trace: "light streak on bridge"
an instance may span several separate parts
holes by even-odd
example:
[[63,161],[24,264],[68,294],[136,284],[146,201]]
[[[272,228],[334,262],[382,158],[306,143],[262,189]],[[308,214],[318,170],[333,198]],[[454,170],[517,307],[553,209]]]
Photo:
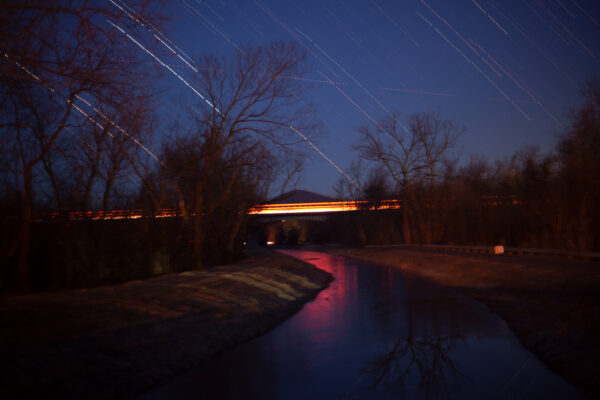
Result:
[[60,218],[62,215],[69,220],[111,220],[134,219],[139,219],[145,217],[165,218],[178,216],[178,215],[175,209],[164,209],[154,214],[150,214],[141,210],[112,210],[104,211],[100,210],[96,211],[70,211],[62,214],[60,212],[40,213],[35,214],[34,219],[36,222]]
[[401,205],[400,201],[396,200],[386,200],[381,202],[376,208],[375,206],[369,207],[368,201],[341,201],[325,202],[303,203],[277,204],[267,204],[255,206],[250,209],[249,214],[254,215],[272,215],[274,214],[281,215],[306,214],[307,213],[315,214],[320,213],[332,213],[356,211],[363,209],[376,210],[383,210],[400,209]]
[[[402,203],[398,200],[385,200],[380,202],[377,206],[369,206],[368,201],[337,201],[329,202],[274,204],[261,204],[251,207],[247,214],[251,215],[281,215],[314,214],[350,212],[361,210],[387,210],[400,209]],[[170,208],[166,208],[154,213],[150,213],[140,209],[134,210],[84,211],[71,211],[61,214],[69,220],[108,220],[137,219],[145,217],[164,218],[177,217],[181,216],[176,209]],[[37,213],[34,219],[37,221],[49,220],[61,217],[60,212],[50,212],[48,213]]]
[[[376,203],[369,202],[364,200],[352,201],[311,202],[297,203],[287,203],[259,204],[251,207],[248,211],[248,215],[263,216],[275,215],[282,216],[287,215],[292,216],[297,215],[316,214],[339,213],[360,211],[399,210],[402,206],[402,200],[382,200]],[[56,212],[40,213],[35,214],[35,221],[51,220],[63,216],[70,220],[102,220],[137,219],[146,217],[159,218],[182,217],[175,208],[165,208],[157,212],[150,212],[139,209],[134,210],[82,211],[74,211],[63,213]],[[485,195],[481,197],[483,205],[491,207],[505,206],[514,207],[522,206],[524,202],[515,195]]]

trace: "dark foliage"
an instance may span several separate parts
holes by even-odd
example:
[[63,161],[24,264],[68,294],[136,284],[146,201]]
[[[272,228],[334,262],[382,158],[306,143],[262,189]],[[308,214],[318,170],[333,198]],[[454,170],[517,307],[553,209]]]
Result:
[[[119,283],[136,279],[141,279],[169,272],[177,272],[192,268],[192,260],[189,247],[178,234],[179,230],[179,223],[176,218],[142,218],[134,220],[72,221],[54,220],[35,223],[32,227],[31,253],[29,259],[29,287],[34,291],[80,288]],[[2,271],[0,294],[8,294],[14,291],[14,282],[16,278],[16,262],[10,259]]]
[[[356,244],[401,243],[435,243],[485,245],[503,244],[507,246],[526,247],[557,248],[593,251],[600,251],[600,136],[600,82],[591,79],[583,89],[584,104],[571,113],[571,125],[559,138],[555,151],[549,154],[542,154],[535,148],[524,148],[504,160],[491,164],[483,158],[472,158],[469,163],[457,170],[456,163],[446,158],[442,151],[438,158],[427,157],[423,137],[431,138],[428,147],[444,151],[452,141],[446,139],[460,131],[451,122],[441,120],[437,114],[418,114],[409,120],[410,135],[397,128],[397,115],[383,122],[377,132],[361,127],[364,141],[357,147],[363,156],[375,162],[379,172],[385,171],[387,176],[360,183],[360,191],[353,197],[366,200],[370,207],[377,205],[382,193],[390,193],[403,201],[400,211],[379,211],[343,217],[332,221],[342,233],[348,225],[355,225],[359,235],[351,238],[342,235],[340,242],[350,241]],[[436,136],[435,132],[450,133]],[[339,184],[342,190],[349,185]]]

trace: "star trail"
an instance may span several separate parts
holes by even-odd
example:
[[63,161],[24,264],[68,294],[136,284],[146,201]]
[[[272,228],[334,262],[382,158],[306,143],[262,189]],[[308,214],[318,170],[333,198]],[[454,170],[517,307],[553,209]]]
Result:
[[[600,44],[599,5],[593,1],[528,0],[503,2],[488,0],[450,2],[437,0],[383,1],[323,1],[281,2],[264,0],[244,1],[225,0],[215,1],[185,0],[170,2],[165,9],[173,17],[163,33],[140,20],[126,2],[108,0],[144,27],[166,49],[162,55],[150,55],[170,72],[159,85],[167,89],[161,100],[170,108],[174,96],[199,95],[189,83],[186,91],[183,87],[197,71],[193,59],[208,54],[227,56],[243,52],[244,46],[284,40],[296,43],[309,54],[310,69],[304,77],[287,77],[304,81],[311,87],[304,99],[312,103],[322,127],[316,140],[306,142],[313,155],[301,186],[327,195],[353,159],[359,157],[350,147],[358,140],[357,127],[376,123],[392,111],[406,117],[417,111],[437,111],[465,126],[467,130],[458,143],[460,161],[477,154],[491,160],[503,158],[526,146],[537,146],[543,151],[552,150],[557,135],[568,125],[568,111],[580,104],[579,87],[600,71]],[[142,47],[130,37],[133,46]]]

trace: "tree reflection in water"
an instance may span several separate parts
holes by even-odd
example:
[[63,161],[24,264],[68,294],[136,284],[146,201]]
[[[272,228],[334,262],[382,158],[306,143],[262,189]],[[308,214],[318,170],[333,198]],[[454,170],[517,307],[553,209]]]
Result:
[[[468,378],[460,372],[450,353],[466,340],[466,327],[473,326],[478,319],[475,315],[461,313],[460,302],[449,301],[439,294],[444,290],[436,286],[422,286],[423,281],[410,276],[405,276],[401,283],[403,294],[403,306],[406,311],[406,333],[395,340],[382,356],[375,360],[364,372],[372,379],[371,389],[375,390],[384,386],[386,390],[400,390],[404,397],[433,398],[445,398],[460,391],[463,383],[468,382]],[[448,321],[448,315],[461,316],[461,323],[457,327]],[[412,386],[407,392],[407,386]]]
[[405,391],[407,381],[412,377],[419,378],[418,386],[420,398],[443,398],[455,390],[459,390],[462,378],[466,378],[459,370],[448,353],[456,347],[457,342],[465,339],[461,336],[426,336],[403,338],[398,338],[387,352],[364,371],[372,377],[373,382],[371,388],[376,389],[384,384],[387,388],[395,387]]

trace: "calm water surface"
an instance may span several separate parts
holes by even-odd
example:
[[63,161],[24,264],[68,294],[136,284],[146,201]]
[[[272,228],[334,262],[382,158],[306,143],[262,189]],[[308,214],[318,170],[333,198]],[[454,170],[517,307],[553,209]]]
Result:
[[331,255],[301,250],[281,250],[286,254],[305,260],[334,275],[335,281],[313,301],[305,305],[302,310],[273,330],[222,355],[205,367],[193,370],[175,379],[170,383],[140,397],[146,399],[199,398],[230,399],[388,399],[406,398],[509,399],[570,399],[585,398],[579,391],[551,371],[520,345],[503,321],[484,306],[456,292],[404,274],[397,269],[371,265]]

